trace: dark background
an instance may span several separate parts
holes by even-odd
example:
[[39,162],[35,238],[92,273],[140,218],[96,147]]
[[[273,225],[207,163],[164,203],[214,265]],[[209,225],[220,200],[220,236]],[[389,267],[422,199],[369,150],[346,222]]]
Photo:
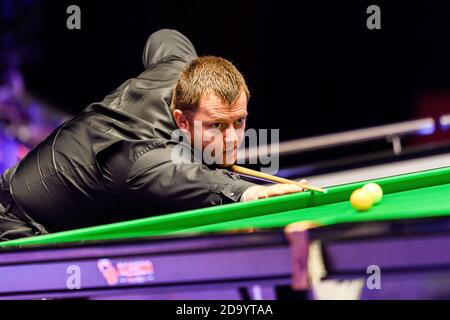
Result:
[[[443,2],[373,1],[226,1],[92,1],[18,1],[23,7],[20,16],[6,24],[6,28],[25,29],[17,42],[22,54],[21,64],[29,90],[60,108],[75,114],[90,103],[101,99],[125,80],[143,71],[141,56],[147,37],[159,28],[176,28],[190,38],[200,55],[219,55],[232,61],[246,77],[251,93],[249,128],[280,128],[281,140],[303,137],[412,119],[427,115],[425,95],[446,93],[450,87],[450,5]],[[66,7],[75,3],[81,7],[81,30],[67,30],[66,25]],[[381,30],[368,30],[366,26],[367,6],[377,4],[381,9]],[[450,111],[445,102],[439,113]]]

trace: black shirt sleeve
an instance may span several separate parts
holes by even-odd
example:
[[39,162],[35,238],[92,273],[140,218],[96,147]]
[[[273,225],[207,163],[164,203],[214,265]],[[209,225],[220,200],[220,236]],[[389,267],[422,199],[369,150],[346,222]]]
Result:
[[235,202],[238,202],[246,189],[255,185],[249,182],[241,180],[239,176],[225,169],[211,169],[204,165],[199,163],[177,163],[171,160],[171,148],[156,148],[147,152],[134,162],[128,173],[127,180],[127,188],[131,193],[133,199],[140,202],[144,205],[149,202],[154,205],[156,203],[179,209],[189,209]]

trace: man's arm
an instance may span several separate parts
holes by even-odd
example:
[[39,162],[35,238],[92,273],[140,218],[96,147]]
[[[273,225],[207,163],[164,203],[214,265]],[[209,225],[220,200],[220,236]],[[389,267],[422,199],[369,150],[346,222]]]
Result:
[[179,209],[187,209],[196,208],[227,203],[238,202],[244,192],[255,184],[240,179],[239,176],[226,170],[212,170],[204,165],[197,163],[175,163],[171,158],[172,148],[158,148],[149,151],[144,154],[133,164],[128,173],[127,186],[133,196],[144,202],[148,201],[161,203]]
[[303,191],[297,185],[282,184],[275,184],[267,187],[254,184],[240,179],[238,175],[223,169],[213,170],[199,163],[176,163],[171,160],[171,148],[157,148],[147,152],[134,163],[128,174],[127,184],[129,189],[138,201],[164,204],[177,209],[190,209],[242,201],[248,201]]

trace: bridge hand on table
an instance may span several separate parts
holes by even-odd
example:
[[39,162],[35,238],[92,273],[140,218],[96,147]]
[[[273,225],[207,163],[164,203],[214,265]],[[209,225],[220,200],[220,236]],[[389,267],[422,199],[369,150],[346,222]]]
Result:
[[[304,189],[297,185],[293,184],[276,184],[268,186],[254,186],[247,189],[243,194],[241,198],[241,202],[249,201],[253,200],[266,198],[293,193],[302,192]],[[302,179],[302,180],[298,182],[306,184],[308,183],[306,179]]]

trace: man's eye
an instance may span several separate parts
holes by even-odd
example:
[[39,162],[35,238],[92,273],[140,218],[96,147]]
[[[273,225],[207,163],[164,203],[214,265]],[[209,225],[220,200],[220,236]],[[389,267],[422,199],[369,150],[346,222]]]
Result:
[[220,129],[222,124],[220,123],[213,123],[211,126],[211,128],[216,129]]
[[240,119],[235,121],[236,124],[239,125],[243,125],[245,123],[246,119],[247,118],[242,118]]

